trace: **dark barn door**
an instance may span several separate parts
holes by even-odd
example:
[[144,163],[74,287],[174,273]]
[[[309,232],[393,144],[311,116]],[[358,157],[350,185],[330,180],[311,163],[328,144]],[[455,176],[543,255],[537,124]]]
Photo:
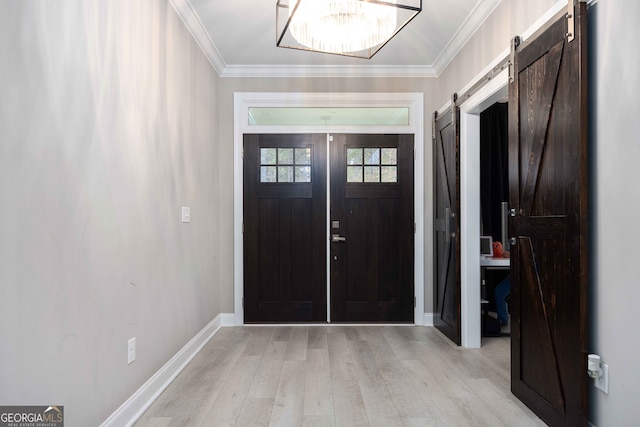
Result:
[[414,322],[414,197],[413,190],[414,176],[413,135],[333,135],[331,146],[331,223],[330,227],[331,241],[331,322],[373,321],[378,322]]
[[[587,387],[586,362],[587,340],[587,196],[586,3],[578,3],[575,9],[576,29],[567,30],[567,19],[561,18],[545,31],[515,49],[514,79],[509,88],[509,105],[510,207],[515,209],[510,228],[511,235],[517,237],[511,255],[512,292],[510,302],[512,313],[512,392],[550,426],[583,426],[587,424]],[[566,40],[567,31],[576,35],[573,41]]]
[[461,341],[461,305],[460,242],[459,238],[460,224],[460,207],[459,190],[460,186],[459,135],[459,109],[452,104],[452,110],[434,118],[433,129],[433,155],[434,163],[433,180],[434,202],[434,263],[433,267],[434,277],[433,289],[434,325],[459,346]]
[[245,322],[289,322],[326,321],[326,135],[244,135],[244,308]]

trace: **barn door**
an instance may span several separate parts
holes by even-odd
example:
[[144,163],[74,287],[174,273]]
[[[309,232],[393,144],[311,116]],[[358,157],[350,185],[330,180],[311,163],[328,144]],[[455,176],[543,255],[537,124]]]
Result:
[[460,247],[459,233],[460,229],[460,200],[459,196],[460,180],[460,167],[459,150],[460,146],[459,129],[459,109],[455,105],[455,98],[452,104],[452,110],[434,118],[433,128],[434,190],[434,295],[434,325],[459,346],[461,339]]
[[[509,87],[509,155],[510,207],[514,209],[510,230],[516,240],[511,252],[512,289],[511,301],[512,319],[512,391],[550,426],[587,425],[587,377],[586,373],[587,327],[587,176],[586,3],[578,3],[575,8],[575,30],[569,28],[564,16],[539,35],[518,46],[514,40],[514,75]],[[566,33],[572,33],[574,39],[569,41]]]

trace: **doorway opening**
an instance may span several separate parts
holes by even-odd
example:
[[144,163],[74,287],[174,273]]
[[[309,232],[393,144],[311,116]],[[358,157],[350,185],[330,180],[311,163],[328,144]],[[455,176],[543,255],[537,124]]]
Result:
[[[415,159],[413,180],[414,194],[413,216],[415,220],[414,227],[415,231],[412,257],[414,284],[413,289],[413,324],[423,325],[425,317],[424,308],[424,207],[423,179],[424,175],[424,146],[423,93],[347,93],[343,94],[297,93],[236,93],[234,99],[235,108],[234,113],[234,325],[243,325],[245,317],[244,304],[246,300],[243,287],[244,281],[244,262],[243,221],[244,210],[243,193],[243,137],[247,134],[411,134],[414,138]],[[301,122],[290,124],[279,122],[272,124],[262,124],[255,120],[255,113],[265,113],[257,108],[276,108],[274,107],[299,109],[314,108],[345,108],[358,109],[372,112],[371,108],[376,108],[376,114],[386,108],[402,113],[390,118],[387,123],[382,123],[377,119],[375,123],[333,124],[328,120],[323,123],[309,123]],[[327,239],[330,234],[330,213],[327,205]],[[329,277],[329,268],[330,252],[327,244],[327,277]],[[327,300],[330,300],[330,284],[327,278]],[[327,321],[331,321],[330,313],[327,309]]]
[[481,267],[481,329],[482,337],[506,337],[510,336],[509,312],[510,290],[510,246],[508,232],[509,179],[508,134],[508,99],[501,99],[480,113],[480,179],[481,243],[480,247]]
[[461,154],[460,163],[461,177],[460,194],[461,212],[460,216],[461,238],[461,345],[470,348],[477,348],[481,347],[482,329],[482,290],[481,286],[482,274],[479,252],[479,245],[481,233],[480,166],[480,113],[508,96],[508,70],[504,70],[460,105],[460,150]]

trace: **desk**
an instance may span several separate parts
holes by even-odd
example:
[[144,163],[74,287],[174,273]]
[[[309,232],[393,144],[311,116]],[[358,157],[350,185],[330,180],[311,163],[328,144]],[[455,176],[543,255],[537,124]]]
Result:
[[481,256],[480,260],[480,264],[481,268],[510,269],[510,258],[497,258],[485,256]]
[[489,317],[487,307],[489,304],[488,298],[493,298],[487,294],[485,283],[485,270],[510,270],[510,258],[497,258],[486,256],[480,256],[481,279],[481,317],[482,315],[481,326],[482,336],[500,336],[501,334],[499,326],[494,318],[486,319]]
[[510,258],[496,258],[488,256],[480,255],[481,279],[481,296],[482,300],[481,302],[483,305],[489,302],[485,299],[488,297],[486,293],[485,284],[485,270],[510,270]]

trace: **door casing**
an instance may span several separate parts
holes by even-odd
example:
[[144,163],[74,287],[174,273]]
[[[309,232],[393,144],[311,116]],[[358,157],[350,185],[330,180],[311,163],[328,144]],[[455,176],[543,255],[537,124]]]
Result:
[[[394,133],[409,133],[414,135],[415,158],[414,171],[414,215],[416,226],[414,245],[414,290],[416,302],[414,310],[414,323],[418,325],[431,324],[432,320],[424,311],[425,266],[425,223],[431,224],[430,206],[426,206],[427,218],[425,214],[425,191],[419,191],[424,188],[425,156],[429,156],[425,163],[431,165],[429,149],[425,154],[424,145],[424,102],[422,93],[234,93],[234,316],[233,325],[244,325],[243,292],[243,243],[242,232],[243,210],[243,163],[242,154],[243,134],[248,133],[324,133],[367,133],[371,134]],[[291,108],[320,107],[409,107],[409,125],[403,126],[249,126],[249,111],[250,107],[287,107]]]

